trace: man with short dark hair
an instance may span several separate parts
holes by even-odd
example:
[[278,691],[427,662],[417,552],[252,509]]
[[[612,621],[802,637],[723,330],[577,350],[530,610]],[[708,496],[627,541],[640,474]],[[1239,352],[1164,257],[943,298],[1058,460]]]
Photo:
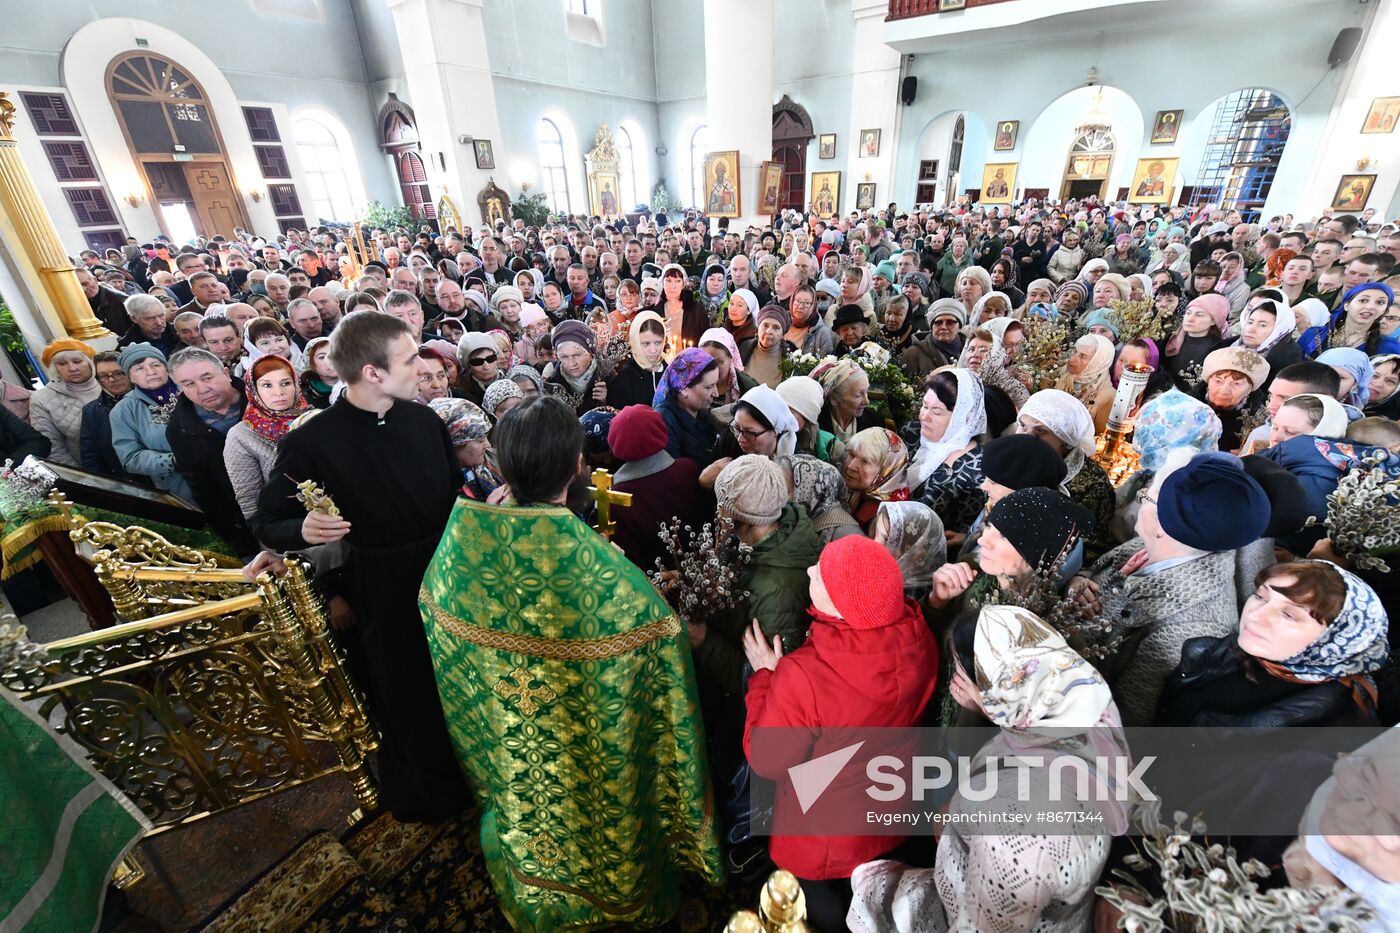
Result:
[[313,250],[308,249],[300,252],[297,256],[298,265],[308,278],[310,287],[318,287],[327,285],[336,278],[322,263],[320,254]]
[[1273,418],[1288,399],[1301,394],[1317,394],[1335,398],[1339,395],[1341,386],[1340,377],[1335,369],[1328,365],[1311,360],[1305,360],[1283,367],[1268,385],[1267,408],[1269,419],[1249,434],[1241,447],[1241,455],[1258,453],[1269,447]]
[[1014,244],[1012,257],[1018,268],[1017,280],[1026,283],[1039,279],[1048,277],[1046,244],[1041,241],[1042,225],[1038,222],[1033,221],[1026,225],[1024,236]]
[[482,237],[478,248],[481,261],[480,271],[485,275],[488,281],[494,284],[509,284],[513,276],[506,264],[506,258],[497,240],[492,236]]
[[[448,737],[418,605],[420,585],[456,500],[463,478],[446,428],[433,409],[418,403],[418,343],[408,324],[389,315],[367,310],[345,316],[330,339],[330,359],[346,388],[336,403],[282,439],[275,464],[251,522],[260,541],[280,550],[341,542],[346,562],[346,599],[354,615],[366,662],[371,712],[381,731],[378,766],[383,804],[401,821],[437,821],[458,814],[471,798]],[[298,483],[312,482],[334,501],[338,514],[304,508],[297,499]],[[262,557],[253,569],[267,565]]]
[[[582,430],[575,412],[557,396],[532,396],[506,413],[492,432],[499,465],[514,500],[503,508],[462,499],[422,580],[420,632],[425,631],[458,759],[477,789],[486,822],[497,828],[498,851],[490,856],[503,911],[525,929],[612,926],[605,900],[616,890],[647,890],[628,920],[647,929],[669,921],[683,870],[714,878],[723,872],[709,813],[704,744],[688,740],[700,726],[698,696],[685,629],[635,565],[573,513],[588,503]],[[524,716],[543,735],[569,734],[569,742],[587,755],[552,755],[549,781],[559,792],[548,808],[514,805],[534,785],[528,774],[535,750],[526,743],[501,743],[499,723]],[[538,838],[549,838],[554,855],[571,867],[572,898],[566,914],[542,901],[529,878],[505,868],[531,858]],[[563,657],[585,644],[617,644],[585,664],[537,664],[528,672],[494,645],[504,638],[525,641],[534,657]],[[627,833],[614,832],[614,811],[590,802],[599,787],[609,788],[617,812],[628,814]],[[649,442],[667,435],[660,418],[650,411]],[[563,811],[572,815],[566,831],[542,837]],[[476,689],[473,684],[517,684],[530,689]],[[608,709],[607,716],[578,716],[575,709]],[[648,463],[667,452],[653,443]]]
[[567,300],[570,316],[578,320],[586,320],[593,310],[606,310],[605,304],[592,292],[586,267],[581,263],[573,263],[567,268],[566,279],[568,296]]
[[202,315],[207,313],[209,306],[220,302],[222,295],[221,283],[213,273],[206,271],[200,271],[186,279],[194,297],[188,302],[177,309],[177,313],[196,312]]
[[244,352],[244,339],[236,324],[229,318],[222,314],[211,314],[199,324],[199,333],[204,339],[204,348],[218,357],[231,374]]
[[227,432],[242,419],[246,401],[241,383],[232,379],[220,358],[207,350],[188,347],[173,353],[169,362],[170,377],[183,394],[175,406],[166,429],[166,435],[177,469],[189,485],[211,528],[241,557],[249,560],[259,549],[239,507],[222,458]]

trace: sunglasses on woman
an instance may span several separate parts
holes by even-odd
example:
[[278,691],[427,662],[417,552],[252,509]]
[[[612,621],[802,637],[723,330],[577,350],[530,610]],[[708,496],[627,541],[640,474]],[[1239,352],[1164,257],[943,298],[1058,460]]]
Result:
[[498,358],[496,354],[489,354],[479,357],[473,358],[468,361],[470,367],[476,367],[497,362]]

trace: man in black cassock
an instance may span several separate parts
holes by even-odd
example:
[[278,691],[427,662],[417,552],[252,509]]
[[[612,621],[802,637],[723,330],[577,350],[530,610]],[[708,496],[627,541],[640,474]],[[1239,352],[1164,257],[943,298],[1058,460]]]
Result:
[[[412,401],[417,392],[417,345],[404,321],[379,312],[357,312],[344,318],[331,337],[330,358],[347,386],[339,401],[285,436],[252,524],[259,541],[286,551],[344,540],[348,554],[348,600],[364,648],[369,705],[383,735],[377,759],[382,801],[400,820],[439,820],[457,813],[470,798],[447,733],[418,605],[418,592],[462,482],[447,430],[432,409]],[[311,479],[336,503],[340,517],[309,511],[296,499],[298,483]]]

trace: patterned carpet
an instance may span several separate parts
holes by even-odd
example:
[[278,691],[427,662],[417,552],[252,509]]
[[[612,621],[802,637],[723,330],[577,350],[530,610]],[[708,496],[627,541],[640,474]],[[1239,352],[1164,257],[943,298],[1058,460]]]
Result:
[[[404,824],[385,812],[366,818],[340,841],[323,831],[302,842],[217,911],[200,929],[215,933],[262,933],[266,931],[419,931],[423,933],[468,933],[511,929],[498,909],[481,851],[478,815],[474,812],[441,824]],[[711,888],[699,879],[688,877],[678,915],[661,930],[691,933],[720,930],[734,910],[756,906],[759,884],[735,882],[722,889]]]

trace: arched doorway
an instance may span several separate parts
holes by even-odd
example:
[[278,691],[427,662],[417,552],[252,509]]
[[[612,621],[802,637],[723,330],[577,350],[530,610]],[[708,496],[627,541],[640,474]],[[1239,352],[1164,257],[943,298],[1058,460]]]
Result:
[[121,54],[109,64],[106,76],[108,94],[135,162],[140,166],[162,229],[180,242],[199,236],[233,235],[237,227],[250,227],[240,193],[234,184],[221,137],[203,88],[182,67],[160,56],[145,51]]
[[773,160],[783,164],[784,173],[780,203],[780,208],[804,209],[806,193],[806,158],[808,145],[815,135],[810,117],[805,109],[785,95],[773,108],[772,126]]
[[413,111],[392,93],[379,114],[381,149],[393,158],[404,204],[416,219],[430,220],[436,217],[436,207],[430,191],[425,167],[418,153],[420,146]]
[[1060,196],[1062,200],[1075,199],[1080,200],[1091,197],[1104,201],[1113,162],[1116,143],[1113,135],[1105,125],[1079,127],[1068,154]]

